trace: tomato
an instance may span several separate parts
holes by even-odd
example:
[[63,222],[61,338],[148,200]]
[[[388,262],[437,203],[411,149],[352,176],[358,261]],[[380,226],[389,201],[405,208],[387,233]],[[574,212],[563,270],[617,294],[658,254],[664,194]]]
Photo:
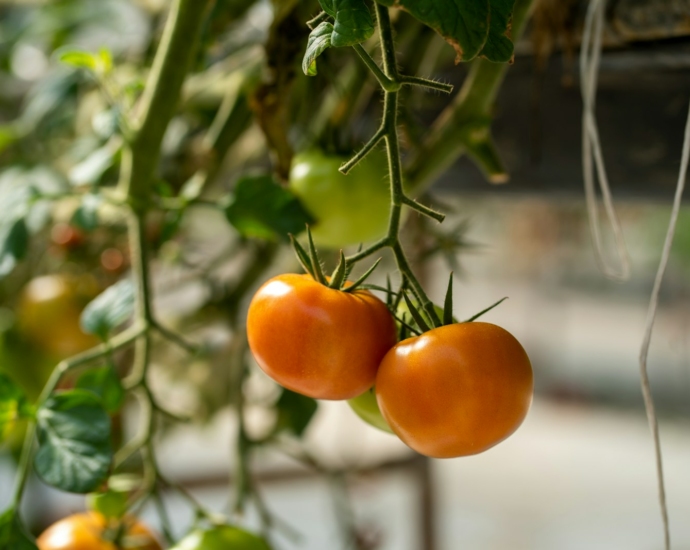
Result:
[[291,390],[313,398],[334,400],[353,398],[373,386],[380,361],[397,340],[394,319],[383,302],[366,290],[356,290],[350,293],[328,288],[307,275],[285,274],[270,279],[255,294],[249,307],[247,325],[249,346],[259,366],[278,383]]
[[147,528],[137,521],[131,518],[125,518],[126,532],[119,547],[103,538],[107,523],[103,516],[94,512],[68,516],[49,527],[37,540],[38,550],[161,550],[161,547]]
[[348,400],[348,403],[355,413],[364,421],[374,427],[389,433],[393,432],[381,413],[377,401],[376,392],[374,386],[360,395],[352,399]]
[[217,526],[209,529],[196,529],[186,536],[170,550],[272,550],[265,540],[245,530],[230,526]]
[[385,155],[376,150],[370,154],[346,176],[337,170],[349,158],[332,155],[328,155],[319,150],[311,150],[294,156],[290,173],[289,182],[290,189],[299,197],[307,210],[317,220],[312,229],[313,238],[318,245],[335,248],[371,241],[384,237],[387,231],[390,206],[390,196],[387,161]]
[[88,288],[80,288],[80,282],[75,278],[57,274],[35,278],[28,282],[21,294],[17,308],[17,324],[20,331],[26,339],[48,353],[61,359],[73,355],[98,344],[98,340],[95,336],[86,334],[81,330],[79,322],[82,309],[96,293],[90,280],[86,280]]
[[490,323],[472,322],[444,326],[403,341],[390,350],[381,363],[376,380],[377,399],[383,416],[396,434],[410,447],[420,453],[431,457],[444,458],[472,455],[485,451],[511,435],[523,421],[531,404],[533,385],[532,369],[528,356],[518,341],[506,330]]

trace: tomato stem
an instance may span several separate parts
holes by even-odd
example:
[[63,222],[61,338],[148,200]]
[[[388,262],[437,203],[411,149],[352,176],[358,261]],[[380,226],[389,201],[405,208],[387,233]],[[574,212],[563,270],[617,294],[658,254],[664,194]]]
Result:
[[445,216],[407,196],[404,190],[400,146],[398,132],[398,112],[399,90],[403,84],[423,86],[445,92],[451,92],[452,86],[421,78],[399,75],[395,53],[395,46],[388,7],[375,3],[383,65],[383,71],[361,45],[353,47],[357,53],[374,75],[383,90],[384,103],[381,127],[356,155],[341,166],[340,171],[346,174],[373,150],[381,140],[385,140],[388,159],[391,190],[391,204],[387,236],[346,259],[348,263],[353,264],[367,257],[383,247],[391,248],[403,278],[408,282],[411,290],[427,314],[434,328],[442,325],[431,301],[413,272],[399,239],[402,206],[405,205],[439,222],[443,221]]

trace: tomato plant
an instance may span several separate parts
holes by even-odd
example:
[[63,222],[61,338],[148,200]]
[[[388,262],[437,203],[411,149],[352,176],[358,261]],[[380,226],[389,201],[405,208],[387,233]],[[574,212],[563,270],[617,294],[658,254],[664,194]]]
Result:
[[235,527],[234,526],[217,526],[205,529],[196,529],[187,535],[170,550],[224,550],[228,549],[239,550],[271,550],[269,545],[264,539],[245,530]]
[[[0,278],[0,293],[18,303],[16,319],[25,340],[59,358],[38,397],[30,400],[8,375],[0,375],[0,434],[20,420],[28,427],[9,506],[0,516],[0,548],[36,549],[21,519],[20,508],[31,473],[55,489],[86,495],[96,513],[71,516],[49,528],[38,540],[39,550],[159,549],[154,537],[131,517],[149,499],[155,500],[166,540],[177,550],[239,548],[266,550],[270,533],[278,524],[258,493],[250,462],[256,448],[282,443],[288,437],[298,448],[321,399],[345,399],[364,420],[384,430],[390,425],[407,442],[401,422],[388,406],[390,382],[380,375],[401,333],[416,333],[421,340],[455,327],[449,306],[435,308],[416,273],[399,232],[410,209],[441,223],[445,216],[412,198],[431,185],[436,171],[467,150],[486,168],[501,170],[491,139],[489,115],[506,65],[477,63],[458,100],[450,102],[427,140],[412,128],[416,114],[402,108],[404,86],[450,94],[452,85],[399,72],[398,67],[418,68],[417,38],[430,27],[456,46],[459,61],[481,56],[496,62],[508,62],[514,49],[506,34],[513,13],[511,3],[491,0],[475,10],[452,2],[457,30],[413,2],[321,1],[258,3],[229,0],[178,0],[147,3],[144,28],[166,28],[145,35],[136,49],[83,51],[65,45],[99,33],[82,32],[81,23],[92,12],[105,19],[118,19],[96,0],[82,0],[59,26],[43,19],[47,11],[25,3],[11,3],[9,21],[27,21],[30,40],[55,28],[53,35],[27,47],[22,31],[12,32],[0,55],[4,68],[24,75],[11,98],[27,92],[16,105],[1,105],[0,148],[13,167],[0,175]],[[213,512],[159,470],[158,449],[162,425],[189,420],[171,409],[151,382],[160,363],[199,393],[190,417],[210,416],[230,403],[236,422],[233,517],[240,518],[250,502],[256,507],[265,539],[226,524],[231,517]],[[260,403],[277,414],[268,435],[250,434],[245,413],[251,402],[247,345],[262,369],[285,388],[276,399]],[[155,298],[176,288],[178,267],[202,289],[196,311],[182,314],[181,330],[170,328]],[[314,148],[293,156],[294,147],[306,143],[341,143],[362,138],[344,123],[380,107],[383,98],[379,128],[350,160]],[[309,253],[292,241],[307,275],[281,274],[255,290],[270,270],[275,273],[285,241],[308,226]],[[94,293],[82,292],[73,277],[35,273],[83,271],[100,258],[99,276],[122,277],[84,307]],[[187,537],[175,542],[164,501],[173,490],[190,506],[196,521]],[[113,433],[120,410],[128,408],[136,396],[139,406],[137,435],[123,444]],[[316,245],[339,248],[361,243],[363,247],[347,257],[342,253],[330,279],[324,275]],[[185,328],[207,324],[212,317],[224,328],[230,345],[220,349]],[[367,282],[385,248],[397,265],[385,288]],[[303,54],[303,72],[312,77],[325,62],[337,77],[309,82],[293,70]],[[517,35],[533,0],[520,0],[511,27]],[[54,61],[69,67],[35,79],[26,73]],[[365,73],[339,65],[362,62],[381,92],[372,98]],[[33,250],[52,223],[52,255]],[[382,57],[380,64],[368,52],[376,26]],[[395,33],[390,9],[410,11],[399,29]],[[411,150],[403,155],[400,132],[406,124]],[[430,432],[443,439],[454,426],[438,424]],[[373,263],[358,280],[347,281],[369,259]],[[4,123],[26,98],[27,105],[17,119]],[[28,52],[46,63],[17,63]],[[446,371],[430,362],[429,380]],[[67,376],[75,380],[74,389],[62,391]],[[411,52],[399,64],[396,51]],[[320,4],[323,11],[305,25]],[[397,49],[394,34],[406,43]],[[171,345],[176,359],[166,361]],[[323,91],[324,102],[311,101]]]
[[377,375],[377,397],[382,414],[396,434],[408,445],[417,451],[428,456],[442,458],[472,455],[486,450],[508,437],[519,427],[526,415],[532,400],[533,378],[530,360],[520,344],[508,331],[490,323],[472,322],[447,325],[400,342],[384,357]]
[[360,289],[350,293],[328,287],[314,280],[311,275],[284,274],[269,280],[256,293],[249,307],[247,325],[249,346],[260,367],[272,378],[284,387],[307,396],[320,399],[347,399],[357,396],[373,385],[380,361],[397,340],[394,321],[385,304],[368,291]]
[[390,208],[390,190],[387,179],[388,168],[386,158],[378,152],[373,153],[358,165],[349,176],[342,175],[337,169],[349,158],[328,154],[318,149],[313,149],[299,154],[294,157],[290,173],[289,186],[317,221],[312,230],[315,242],[326,247],[337,248],[369,242],[383,237],[386,233]]
[[57,522],[44,531],[37,540],[38,550],[162,550],[160,545],[149,530],[141,523],[131,518],[124,518],[124,529],[118,542],[108,539],[108,536],[117,536],[118,526],[114,523],[109,530],[109,526],[104,517],[94,512],[78,514],[69,516]]

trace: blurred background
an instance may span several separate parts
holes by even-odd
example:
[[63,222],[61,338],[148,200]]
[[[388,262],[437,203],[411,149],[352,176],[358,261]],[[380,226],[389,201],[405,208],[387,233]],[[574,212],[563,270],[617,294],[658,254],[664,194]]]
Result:
[[[615,201],[632,262],[632,278],[623,284],[608,281],[598,270],[592,248],[582,188],[581,149],[581,102],[576,61],[586,2],[539,0],[493,110],[492,132],[511,181],[491,186],[471,159],[460,158],[424,195],[450,215],[440,229],[410,214],[405,235],[416,256],[416,269],[435,302],[442,302],[449,268],[455,271],[455,316],[466,318],[507,295],[509,299],[485,317],[514,333],[533,360],[537,393],[525,424],[504,443],[479,456],[443,461],[421,459],[396,439],[361,422],[345,403],[322,402],[298,446],[288,439],[256,450],[253,465],[265,503],[280,521],[275,530],[275,547],[287,549],[488,550],[660,549],[663,541],[657,498],[653,448],[640,393],[638,357],[649,298],[669,218],[690,91],[690,6],[681,0],[619,0],[610,3],[597,100],[601,137]],[[0,197],[7,198],[28,182],[54,194],[85,185],[111,186],[116,180],[121,145],[114,112],[82,74],[58,64],[55,52],[67,45],[93,50],[106,47],[118,62],[113,79],[123,94],[135,94],[159,31],[166,2],[154,0],[0,0]],[[162,217],[151,224],[157,312],[168,324],[212,345],[210,357],[192,360],[162,341],[156,345],[154,378],[157,391],[177,411],[193,414],[199,423],[168,427],[158,445],[162,470],[215,509],[226,509],[232,486],[236,420],[227,398],[227,357],[234,332],[220,311],[227,303],[222,284],[237,279],[247,256],[261,263],[261,248],[249,248],[220,215],[196,211],[179,220]],[[25,261],[0,282],[0,364],[35,397],[56,360],[93,344],[76,326],[82,306],[128,271],[127,246],[121,218],[99,205],[97,228],[79,217],[91,211],[69,198],[31,212],[32,245]],[[651,381],[659,412],[674,549],[690,549],[690,266],[690,209],[684,206],[663,288],[649,360]],[[235,12],[209,33],[209,48],[185,89],[184,112],[174,119],[166,136],[162,173],[174,193],[191,179],[200,165],[202,133],[236,76],[254,71],[273,19],[271,2],[235,2]],[[297,78],[291,143],[306,143],[316,133],[333,147],[360,142],[376,125],[381,106],[373,87],[364,87],[351,113],[356,122],[347,135],[337,132],[337,115],[309,110],[310,99],[329,95],[325,80]],[[211,197],[223,194],[245,167],[268,165],[265,136],[247,114],[211,189]],[[435,35],[427,36],[402,15],[396,24],[413,38],[402,42],[403,65],[415,62],[408,50],[424,38],[425,73],[461,86],[468,67],[452,65],[453,52]],[[25,513],[36,529],[84,506],[83,497],[60,493],[32,480]],[[246,385],[248,427],[259,435],[275,420],[278,389],[254,367]],[[416,131],[430,125],[449,100],[413,90],[406,139],[413,148]],[[21,429],[0,454],[0,508],[7,504]],[[178,535],[193,519],[181,499],[172,493],[166,501]],[[137,408],[130,405],[116,421],[123,441],[136,433]],[[297,267],[289,251],[280,251],[263,277]],[[321,72],[331,77],[341,58],[334,55]],[[159,527],[156,509],[146,507],[142,517]],[[259,526],[259,514],[250,507],[246,523]],[[387,256],[381,273],[395,268]],[[229,15],[234,2],[219,2]]]

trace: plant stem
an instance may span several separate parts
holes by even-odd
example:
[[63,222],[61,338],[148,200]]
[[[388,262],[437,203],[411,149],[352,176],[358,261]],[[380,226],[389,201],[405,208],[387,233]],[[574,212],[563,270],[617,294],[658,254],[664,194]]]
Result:
[[363,159],[381,139],[385,139],[387,151],[391,189],[391,205],[387,236],[364,250],[348,258],[347,262],[351,264],[361,260],[385,246],[392,249],[400,272],[408,281],[412,290],[420,304],[425,310],[435,326],[441,326],[441,322],[436,313],[433,304],[426,294],[422,286],[414,274],[400,242],[399,236],[402,206],[405,204],[441,222],[444,216],[418,203],[404,194],[403,177],[398,129],[398,111],[399,89],[405,79],[409,80],[413,78],[400,76],[397,68],[392,28],[388,8],[375,2],[383,63],[383,77],[378,74],[381,70],[363,48],[355,48],[380,83],[384,94],[384,103],[381,127],[363,149],[342,167],[341,171],[346,172]]
[[147,205],[150,198],[150,190],[158,165],[163,137],[178,104],[182,85],[196,55],[196,47],[206,12],[212,0],[174,0],[168,18],[162,39],[157,51],[141,101],[141,116],[135,128],[135,133],[127,155],[123,156],[122,178],[125,194],[138,208]]

